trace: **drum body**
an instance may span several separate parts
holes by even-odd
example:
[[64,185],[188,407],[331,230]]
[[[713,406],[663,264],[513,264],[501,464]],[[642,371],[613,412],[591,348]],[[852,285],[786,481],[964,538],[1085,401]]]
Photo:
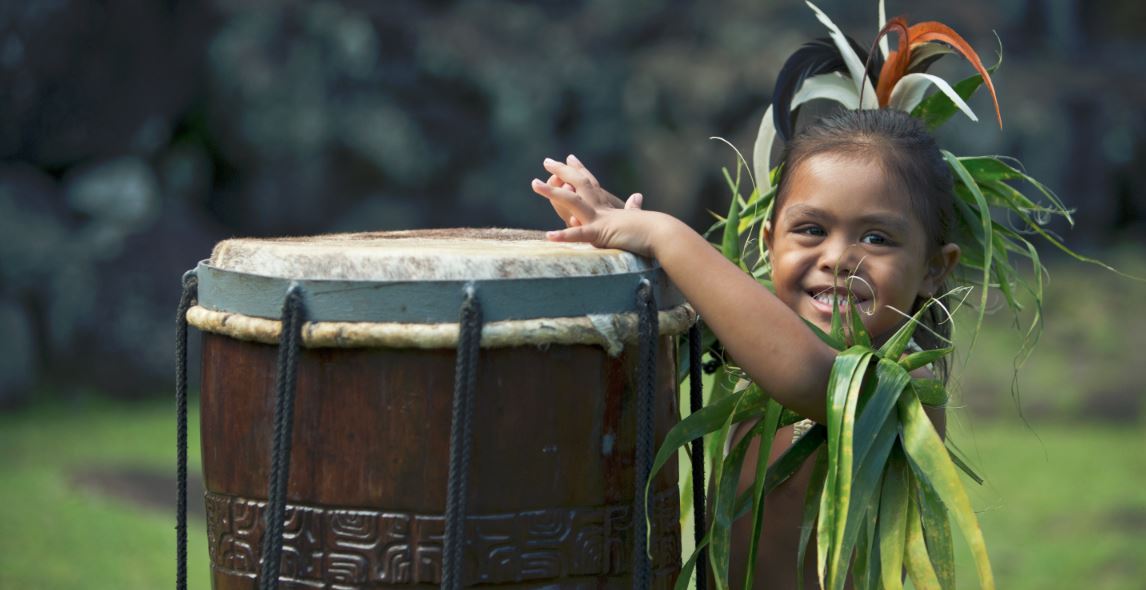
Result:
[[[634,341],[620,347],[571,342],[536,343],[538,327],[527,325],[526,344],[482,346],[479,357],[472,417],[472,444],[465,529],[464,584],[519,588],[630,588],[631,580],[638,350]],[[396,339],[311,338],[299,355],[280,588],[378,588],[435,587],[440,583],[456,353],[454,348],[432,345],[394,346]],[[201,440],[213,585],[217,590],[255,587],[263,535],[274,414],[277,347],[255,332],[242,333],[219,326],[241,321],[219,318],[219,280],[212,295],[201,290],[200,313],[192,323],[209,332],[203,337]],[[670,461],[653,480],[648,501],[655,587],[671,587],[680,567],[680,543],[676,461]],[[674,335],[659,336],[655,401],[655,442],[656,448],[679,417]],[[218,248],[209,266],[227,264]],[[486,329],[517,321],[492,318]],[[476,282],[479,299],[490,279]],[[531,233],[510,241],[541,240]],[[577,292],[577,277],[572,277],[567,289]],[[370,331],[368,323],[356,322],[354,329]],[[395,239],[391,233],[369,239]]]

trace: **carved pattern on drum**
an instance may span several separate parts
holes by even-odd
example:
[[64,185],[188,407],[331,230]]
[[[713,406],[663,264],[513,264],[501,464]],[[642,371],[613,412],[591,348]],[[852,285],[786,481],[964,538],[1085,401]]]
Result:
[[[335,588],[372,588],[393,585],[440,584],[444,516],[291,504],[287,505],[281,578],[304,586],[325,585]],[[469,584],[498,584],[574,576],[621,575],[630,571],[632,512],[628,505],[613,506],[566,508],[471,516],[467,521],[467,576]],[[266,502],[208,492],[206,496],[208,547],[213,568],[225,574],[252,578],[257,572]],[[657,571],[653,586],[669,588],[679,567],[680,546],[676,490],[665,490],[652,498],[653,539],[650,546]]]

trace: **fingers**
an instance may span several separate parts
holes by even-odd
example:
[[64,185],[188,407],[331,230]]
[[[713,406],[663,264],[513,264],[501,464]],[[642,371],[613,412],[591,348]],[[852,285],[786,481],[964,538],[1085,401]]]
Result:
[[593,185],[600,186],[599,182],[595,177],[576,156],[569,154],[566,161],[568,165],[580,171]]
[[532,189],[538,194],[550,200],[554,207],[566,211],[561,215],[564,220],[572,216],[583,222],[590,221],[595,218],[595,210],[574,192],[567,189],[554,187],[538,179],[534,179],[531,184]]
[[643,202],[643,195],[639,193],[633,193],[625,202],[624,209],[634,209],[638,210],[641,209]]
[[545,169],[565,182],[571,184],[577,192],[588,192],[599,187],[592,175],[587,175],[580,169],[549,158],[547,158],[542,162]]
[[575,227],[570,227],[563,230],[550,231],[546,233],[546,237],[551,241],[560,242],[593,242],[595,237],[595,232],[591,230],[588,226],[580,225]]
[[[605,205],[615,208],[624,208],[624,202],[601,187],[596,178],[575,155],[568,155],[566,164],[546,157],[544,161],[544,167],[562,182],[567,184],[562,187],[576,193],[590,203],[596,205]],[[559,182],[551,179],[551,183]]]

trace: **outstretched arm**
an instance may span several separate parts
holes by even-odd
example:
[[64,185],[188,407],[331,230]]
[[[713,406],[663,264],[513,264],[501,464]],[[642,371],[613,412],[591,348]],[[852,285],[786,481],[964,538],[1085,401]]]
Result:
[[837,353],[818,339],[796,314],[749,275],[721,255],[702,237],[682,222],[666,214],[631,208],[618,208],[596,181],[576,167],[547,159],[544,167],[563,182],[561,186],[534,179],[532,189],[548,199],[563,218],[574,217],[578,222],[563,230],[548,233],[549,240],[589,242],[599,247],[618,248],[657,259],[669,277],[701,315],[737,363],[758,384],[784,406],[818,422],[824,423],[826,412],[825,394],[829,373]]

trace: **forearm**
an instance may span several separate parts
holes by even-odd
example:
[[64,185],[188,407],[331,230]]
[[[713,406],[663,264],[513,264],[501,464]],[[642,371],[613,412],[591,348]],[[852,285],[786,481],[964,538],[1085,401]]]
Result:
[[701,315],[739,366],[758,384],[784,406],[818,422],[825,421],[828,376],[836,353],[819,339],[794,312],[758,282],[715,250],[706,240],[682,222],[666,214],[656,220],[656,229],[651,235],[650,249],[669,277]]

